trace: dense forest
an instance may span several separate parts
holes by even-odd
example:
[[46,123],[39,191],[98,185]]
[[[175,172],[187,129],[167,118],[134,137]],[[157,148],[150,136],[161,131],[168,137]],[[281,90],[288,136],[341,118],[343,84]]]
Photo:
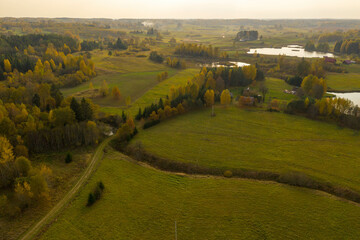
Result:
[[80,102],[74,98],[64,98],[59,88],[73,86],[87,81],[96,75],[94,63],[85,55],[73,54],[82,49],[78,37],[70,36],[32,34],[20,36],[0,36],[0,71],[2,78],[0,85],[0,175],[1,188],[9,188],[16,193],[12,199],[1,199],[1,203],[7,205],[5,215],[16,216],[23,210],[40,200],[49,200],[49,193],[48,184],[51,184],[51,170],[44,166],[40,168],[33,168],[27,157],[37,153],[61,150],[68,147],[94,145],[99,142],[101,135],[97,121],[98,117],[98,106],[93,104],[91,100],[83,98]]

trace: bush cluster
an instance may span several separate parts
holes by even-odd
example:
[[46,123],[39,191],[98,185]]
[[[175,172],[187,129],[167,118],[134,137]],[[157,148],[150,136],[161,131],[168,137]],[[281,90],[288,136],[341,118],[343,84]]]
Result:
[[66,165],[67,164],[72,162],[73,160],[71,153],[67,153],[65,160]]
[[102,195],[105,188],[103,182],[101,181],[99,181],[96,186],[94,190],[93,191],[89,193],[88,198],[87,206],[89,206],[93,205],[96,201],[100,199]]

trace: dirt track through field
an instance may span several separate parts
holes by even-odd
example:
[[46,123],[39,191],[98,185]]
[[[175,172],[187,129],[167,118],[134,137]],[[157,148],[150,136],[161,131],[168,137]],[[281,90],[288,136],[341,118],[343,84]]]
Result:
[[65,196],[62,200],[61,200],[42,218],[36,223],[31,226],[19,239],[24,240],[31,239],[48,223],[57,215],[62,208],[72,200],[75,195],[86,182],[91,175],[98,161],[102,158],[104,149],[112,138],[107,138],[98,146],[89,164],[83,174],[69,192]]

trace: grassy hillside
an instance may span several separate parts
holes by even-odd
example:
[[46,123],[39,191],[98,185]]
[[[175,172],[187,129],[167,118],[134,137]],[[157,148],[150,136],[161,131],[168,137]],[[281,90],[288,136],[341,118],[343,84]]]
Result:
[[[144,167],[124,160],[123,155],[110,151],[88,184],[74,201],[43,235],[41,239],[168,239],[174,238],[174,221],[177,221],[178,239],[307,239],[311,238],[316,239],[356,238],[360,233],[360,225],[357,219],[360,213],[360,208],[350,203],[341,201],[315,191],[277,184],[256,181],[236,179],[218,179],[202,177],[189,177],[173,175]],[[103,181],[106,189],[102,198],[90,208],[85,206],[89,192],[99,180]]]
[[286,114],[266,112],[260,109],[240,109],[232,107],[226,109],[220,106],[215,109],[216,117],[210,117],[210,110],[189,113],[164,122],[140,133],[132,142],[141,141],[147,151],[166,158],[179,161],[196,163],[204,166],[228,168],[241,168],[276,172],[287,171],[299,171],[320,179],[347,186],[360,190],[360,166],[359,161],[360,151],[359,147],[360,139],[358,133],[348,129],[341,129],[335,125]]
[[[167,79],[159,83],[148,91],[135,101],[127,111],[134,117],[137,113],[139,107],[143,108],[148,105],[152,103],[157,103],[161,97],[164,98],[169,92],[171,86],[176,86],[183,85],[189,80],[197,73],[199,73],[199,69],[187,69],[179,72],[174,76]],[[103,107],[102,110],[106,112],[121,114],[122,109],[111,107]]]
[[[98,104],[103,107],[117,107],[125,105],[125,98],[129,96],[134,101],[141,96],[147,91],[158,84],[157,75],[166,70],[171,78],[173,76],[179,71],[174,69],[166,67],[164,64],[157,64],[150,61],[146,58],[113,56],[108,56],[105,51],[94,51],[92,59],[95,63],[98,76],[91,80],[95,89],[99,89],[101,86],[104,79],[108,83],[110,94],[112,88],[117,85],[122,95],[122,100],[114,100],[112,96],[108,96],[104,98],[98,97],[93,98],[94,103]],[[90,92],[86,92],[89,90],[89,82],[87,82],[72,88],[65,88],[61,90],[65,96],[92,97],[94,95]]]

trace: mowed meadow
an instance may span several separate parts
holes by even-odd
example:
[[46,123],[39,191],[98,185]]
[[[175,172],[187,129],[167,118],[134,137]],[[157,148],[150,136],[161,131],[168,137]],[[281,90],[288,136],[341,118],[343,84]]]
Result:
[[338,127],[334,124],[311,120],[301,117],[279,113],[271,113],[259,108],[243,109],[231,107],[216,106],[215,111],[216,117],[210,117],[211,109],[195,112],[191,112],[167,121],[142,132],[132,140],[132,143],[141,142],[145,150],[156,155],[175,161],[188,162],[207,167],[214,167],[224,169],[242,169],[267,171],[279,173],[294,171],[304,173],[319,180],[359,190],[360,178],[359,145],[360,141],[358,131]]
[[[360,235],[360,225],[357,219],[360,213],[360,208],[354,204],[330,196],[316,191],[274,183],[240,179],[231,179],[204,177],[192,177],[165,173],[136,163],[120,153],[108,149],[107,153],[96,172],[83,190],[78,196],[53,223],[39,239],[47,239],[174,239],[174,225],[176,220],[178,239],[337,239],[353,239]],[[86,207],[88,194],[100,179],[105,185],[105,189],[102,199],[91,207]]]

